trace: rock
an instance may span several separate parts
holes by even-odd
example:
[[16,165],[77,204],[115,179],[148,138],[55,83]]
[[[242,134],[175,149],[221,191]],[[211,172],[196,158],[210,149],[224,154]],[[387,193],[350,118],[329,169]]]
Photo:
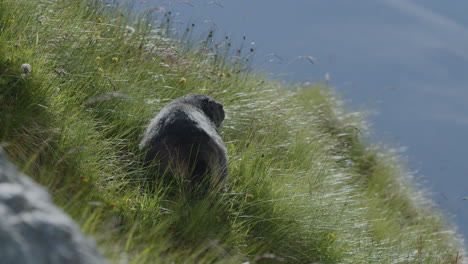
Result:
[[67,215],[53,203],[50,196],[45,189],[17,170],[15,166],[8,161],[5,153],[0,147],[0,263],[5,264],[64,264],[83,264],[108,263],[106,259],[99,253],[94,242],[82,234],[78,225]]

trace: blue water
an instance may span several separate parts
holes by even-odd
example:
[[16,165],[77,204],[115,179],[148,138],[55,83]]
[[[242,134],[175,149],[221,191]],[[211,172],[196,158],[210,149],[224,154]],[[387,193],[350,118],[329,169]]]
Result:
[[[326,73],[330,75],[330,83],[348,102],[353,109],[365,109],[372,113],[369,119],[373,126],[373,140],[406,147],[407,151],[401,154],[408,160],[409,168],[414,171],[419,184],[433,193],[432,198],[458,225],[460,233],[468,237],[468,200],[463,200],[468,194],[468,18],[468,2],[463,0],[442,1],[438,0],[307,0],[285,1],[271,0],[195,1],[148,1],[139,5],[165,8],[172,11],[182,23],[193,22],[200,28],[208,28],[215,23],[220,32],[239,40],[246,35],[247,46],[256,49],[255,61],[258,69],[267,69],[286,81],[324,81]],[[314,56],[314,63],[300,58],[302,56]]]

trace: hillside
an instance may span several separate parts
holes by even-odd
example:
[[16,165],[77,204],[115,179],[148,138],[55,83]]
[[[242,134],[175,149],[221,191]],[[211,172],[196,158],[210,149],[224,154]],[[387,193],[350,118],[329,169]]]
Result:
[[[96,240],[102,252],[114,263],[442,263],[463,263],[464,245],[454,229],[420,191],[416,190],[400,158],[394,152],[365,143],[360,136],[367,131],[362,115],[348,111],[334,92],[319,84],[285,85],[250,70],[253,51],[234,46],[227,37],[223,45],[216,45],[214,33],[198,38],[192,34],[194,24],[178,33],[173,32],[172,15],[154,10],[138,17],[130,16],[112,4],[96,1],[44,1],[20,0],[16,1],[0,1],[0,143],[18,168],[49,189],[56,203],[78,222],[84,231]],[[168,102],[189,93],[207,94],[222,102],[226,112],[226,118],[220,132],[228,150],[229,168],[228,192],[219,194],[214,193],[201,200],[188,200],[176,183],[169,184],[154,176],[142,165],[138,145],[142,134],[150,119]]]

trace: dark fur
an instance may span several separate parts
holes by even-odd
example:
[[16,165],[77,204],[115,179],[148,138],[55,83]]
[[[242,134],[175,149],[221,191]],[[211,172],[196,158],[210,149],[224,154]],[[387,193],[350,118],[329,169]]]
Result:
[[156,173],[168,173],[181,176],[183,180],[191,181],[191,186],[201,186],[205,189],[213,190],[221,186],[227,176],[227,163],[226,150],[223,142],[217,131],[225,116],[223,105],[212,98],[204,95],[191,94],[175,100],[163,108],[151,121],[139,145],[141,151],[146,151],[145,162],[156,162]]

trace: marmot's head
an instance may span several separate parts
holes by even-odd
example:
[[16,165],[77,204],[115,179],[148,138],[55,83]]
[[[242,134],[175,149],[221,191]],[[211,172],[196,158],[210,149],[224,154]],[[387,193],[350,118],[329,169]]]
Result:
[[223,107],[223,105],[213,98],[208,96],[197,94],[190,94],[182,98],[182,102],[191,104],[197,107],[202,110],[207,117],[211,120],[216,127],[220,126],[225,117],[225,113]]

